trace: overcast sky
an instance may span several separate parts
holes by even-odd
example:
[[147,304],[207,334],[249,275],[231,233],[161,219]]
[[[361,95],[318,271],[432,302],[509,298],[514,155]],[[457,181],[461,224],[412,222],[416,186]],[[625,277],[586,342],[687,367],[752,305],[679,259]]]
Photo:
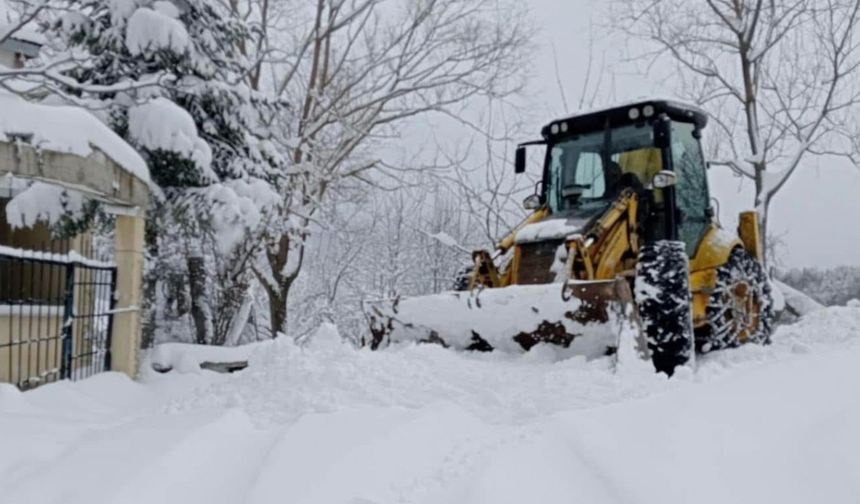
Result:
[[[565,113],[553,63],[552,48],[556,51],[560,78],[571,113],[575,111],[583,84],[588,57],[589,33],[593,34],[596,46],[593,53],[598,61],[605,50],[605,69],[600,91],[608,99],[620,100],[649,94],[672,95],[671,85],[657,83],[636,71],[629,62],[623,61],[627,39],[600,27],[606,21],[599,9],[604,9],[607,2],[599,0],[528,0],[533,20],[537,23],[539,49],[531,63],[532,79],[527,90],[535,112],[533,132],[538,137],[540,125]],[[860,172],[860,170],[840,160],[817,160],[811,157],[806,166],[800,168],[772,204],[771,229],[785,240],[784,260],[790,267],[811,265],[832,266],[846,264],[860,266]],[[721,169],[715,167],[710,173],[712,194],[719,199],[721,220],[727,228],[735,225],[737,212],[752,207],[752,186]]]

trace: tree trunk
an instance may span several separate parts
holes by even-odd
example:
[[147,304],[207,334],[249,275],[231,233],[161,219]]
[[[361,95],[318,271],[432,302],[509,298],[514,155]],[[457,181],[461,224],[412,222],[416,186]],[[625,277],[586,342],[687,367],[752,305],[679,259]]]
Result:
[[761,210],[760,221],[760,228],[762,248],[762,255],[763,265],[768,275],[770,275],[768,243],[768,233],[767,235],[770,198],[764,195],[764,201],[760,206]]
[[[271,334],[272,338],[276,338],[281,333],[286,333],[287,315],[287,302],[290,289],[302,268],[305,249],[303,241],[292,243],[294,238],[287,234],[279,236],[277,243],[270,247],[267,253],[268,264],[271,277],[265,281],[261,276],[261,282],[265,287],[268,296]],[[291,254],[295,254],[294,261],[294,267],[287,270]]]
[[213,293],[214,302],[208,303],[215,308],[211,318],[213,327],[211,335],[210,344],[220,346],[225,345],[234,336],[238,339],[247,321],[251,301],[249,291],[249,284],[244,274],[237,278],[220,276],[216,277],[218,284],[217,293]]
[[200,256],[188,256],[186,260],[187,264],[188,272],[189,287],[191,299],[191,314],[194,325],[195,333],[195,342],[198,344],[207,344],[209,341],[209,319],[206,306],[206,275],[204,258]]
[[288,313],[287,306],[288,295],[293,280],[290,280],[286,283],[281,285],[281,288],[277,290],[269,288],[266,289],[269,301],[270,325],[273,339],[286,332],[287,317]]

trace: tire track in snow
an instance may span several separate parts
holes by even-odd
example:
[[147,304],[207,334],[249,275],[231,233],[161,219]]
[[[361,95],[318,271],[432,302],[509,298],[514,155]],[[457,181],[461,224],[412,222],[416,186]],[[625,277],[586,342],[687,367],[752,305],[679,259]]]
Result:
[[247,462],[264,449],[268,440],[265,433],[255,429],[245,414],[238,411],[214,412],[210,410],[180,415],[145,416],[107,429],[92,431],[79,439],[54,461],[43,464],[40,470],[3,488],[3,502],[37,504],[129,503],[174,502],[212,504],[241,502],[244,494],[243,481],[251,482],[257,467]]
[[246,501],[250,504],[283,503],[284,492],[289,492],[290,504],[356,504],[419,503],[427,495],[445,486],[451,478],[451,466],[464,458],[459,452],[474,450],[497,440],[492,427],[452,403],[438,403],[422,409],[391,408],[353,409],[332,413],[307,415],[295,423],[281,427],[278,440]]

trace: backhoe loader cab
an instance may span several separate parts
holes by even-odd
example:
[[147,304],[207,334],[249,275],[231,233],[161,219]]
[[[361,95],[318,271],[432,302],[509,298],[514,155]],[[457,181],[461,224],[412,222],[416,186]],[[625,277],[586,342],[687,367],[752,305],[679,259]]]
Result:
[[[631,188],[649,204],[644,241],[679,240],[684,242],[688,255],[693,255],[711,220],[711,214],[706,169],[700,141],[702,129],[707,125],[707,115],[698,108],[668,101],[646,101],[553,121],[542,129],[543,140],[529,144],[546,144],[546,155],[538,195],[539,202],[554,216],[591,217],[602,214],[612,204],[623,189]],[[517,172],[525,171],[525,144],[518,148]]]
[[704,352],[748,342],[768,343],[770,336],[771,306],[769,285],[761,263],[762,248],[756,212],[741,212],[737,233],[721,229],[711,210],[705,162],[700,142],[708,117],[701,108],[656,98],[552,121],[542,129],[542,140],[520,144],[516,151],[515,172],[526,172],[526,147],[538,144],[546,146],[542,173],[535,193],[523,202],[532,213],[492,250],[474,250],[471,265],[455,283],[455,291],[430,296],[366,302],[364,306],[371,328],[370,347],[377,348],[393,341],[424,341],[467,350],[529,349],[538,344],[559,344],[593,357],[616,351],[624,323],[638,328],[637,349],[660,371],[671,375],[676,366],[689,362],[695,351]]

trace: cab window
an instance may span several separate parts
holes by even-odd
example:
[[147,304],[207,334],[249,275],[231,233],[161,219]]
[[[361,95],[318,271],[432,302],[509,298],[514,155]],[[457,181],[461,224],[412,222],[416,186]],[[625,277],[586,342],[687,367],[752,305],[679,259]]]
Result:
[[692,257],[709,223],[708,210],[710,204],[708,194],[707,177],[704,159],[699,140],[695,134],[695,125],[688,123],[676,123],[672,127],[672,137],[671,150],[674,169],[677,175],[677,181],[675,186],[677,207],[680,212],[680,218],[678,231],[680,239],[685,242],[688,254]]

